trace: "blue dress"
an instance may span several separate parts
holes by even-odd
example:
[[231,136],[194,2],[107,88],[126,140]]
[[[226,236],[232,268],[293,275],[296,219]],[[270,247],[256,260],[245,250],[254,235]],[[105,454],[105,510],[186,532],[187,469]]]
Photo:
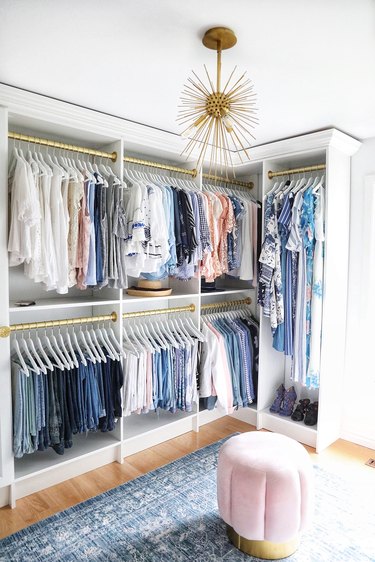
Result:
[[[306,190],[303,196],[303,202],[301,214],[301,227],[303,239],[303,245],[305,249],[306,263],[306,332],[306,364],[308,367],[310,355],[311,325],[311,302],[312,296],[313,274],[314,250],[315,245],[314,226],[314,198],[312,190],[312,186]],[[303,382],[306,383],[306,373],[305,373]]]

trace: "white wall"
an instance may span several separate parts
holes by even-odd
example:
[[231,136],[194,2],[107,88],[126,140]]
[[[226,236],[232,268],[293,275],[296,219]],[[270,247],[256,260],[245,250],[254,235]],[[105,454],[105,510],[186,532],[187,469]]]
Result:
[[346,360],[342,432],[342,437],[371,448],[375,449],[375,253],[375,137],[365,141],[358,153],[352,159],[351,214],[349,281],[347,329]]

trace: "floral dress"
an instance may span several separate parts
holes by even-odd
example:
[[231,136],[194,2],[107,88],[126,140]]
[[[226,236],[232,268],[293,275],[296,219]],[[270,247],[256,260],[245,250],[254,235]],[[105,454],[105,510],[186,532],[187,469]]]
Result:
[[315,246],[313,266],[313,278],[311,308],[311,330],[310,353],[306,382],[306,386],[313,388],[319,388],[320,372],[321,327],[322,321],[323,278],[324,260],[324,215],[325,191],[322,185],[316,193],[314,214],[315,222]]
[[312,294],[313,276],[314,254],[315,239],[314,232],[315,227],[314,214],[314,196],[312,191],[312,187],[308,187],[303,196],[303,202],[301,214],[301,228],[303,236],[303,243],[305,251],[306,268],[305,271],[306,294],[305,309],[305,322],[306,352],[306,368],[302,375],[302,381],[305,386],[308,386],[306,378],[310,355],[311,327],[311,308]]
[[267,196],[265,211],[265,234],[259,261],[258,303],[263,307],[264,315],[270,317],[272,330],[276,329],[278,325],[284,321],[284,310],[282,290],[282,280],[280,250],[280,241],[277,226],[277,210],[275,207],[273,194]]

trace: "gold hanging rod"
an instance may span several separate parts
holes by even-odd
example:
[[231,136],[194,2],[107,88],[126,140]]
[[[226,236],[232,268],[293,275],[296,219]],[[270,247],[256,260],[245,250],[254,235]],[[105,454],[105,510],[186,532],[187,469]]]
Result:
[[142,311],[126,313],[123,313],[123,319],[130,318],[140,317],[147,316],[165,314],[175,313],[180,312],[195,312],[195,304],[190,304],[190,305],[178,307],[173,307],[165,309],[159,309]]
[[268,178],[271,179],[275,177],[288,175],[295,174],[313,172],[311,171],[325,170],[327,165],[323,164],[318,164],[320,165],[315,165],[304,167],[284,170],[275,172],[269,171],[268,174]]
[[110,314],[87,317],[74,318],[57,320],[28,323],[15,324],[8,326],[0,326],[0,337],[4,338],[10,336],[11,332],[21,331],[25,331],[33,329],[57,327],[67,325],[71,325],[92,323],[108,321],[110,320],[114,322],[117,320],[117,315],[115,311]]
[[248,188],[249,189],[253,189],[254,187],[254,183],[252,182],[244,182],[240,180],[232,179],[228,179],[223,177],[219,177],[212,174],[204,173],[202,173],[202,178],[217,181],[228,184],[236,185]]
[[179,173],[191,175],[194,179],[197,175],[197,170],[195,169],[190,170],[174,166],[146,160],[130,157],[124,157],[123,159],[125,163],[130,163],[147,166]]
[[248,298],[237,300],[229,301],[225,301],[207,304],[201,306],[201,310],[207,310],[215,308],[228,308],[243,305],[250,305],[252,301],[250,297],[246,297]]
[[12,139],[46,146],[65,150],[75,152],[86,154],[103,158],[107,158],[116,163],[117,157],[117,152],[111,152],[111,153],[94,149],[63,143],[58,141],[21,134],[13,132],[8,132],[8,138]]

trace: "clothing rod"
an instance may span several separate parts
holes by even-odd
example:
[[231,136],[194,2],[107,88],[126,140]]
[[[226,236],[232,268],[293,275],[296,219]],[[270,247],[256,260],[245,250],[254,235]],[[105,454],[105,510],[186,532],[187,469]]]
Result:
[[269,171],[268,174],[268,178],[271,179],[275,177],[289,175],[293,174],[304,173],[321,170],[325,170],[327,165],[323,164],[317,164],[319,165],[315,165],[304,167],[298,168],[279,171],[275,172]]
[[123,319],[131,318],[147,316],[165,314],[181,312],[195,312],[195,304],[185,306],[168,308],[164,309],[159,309],[142,311],[126,313],[123,313]]
[[109,159],[116,163],[117,157],[117,152],[107,152],[90,148],[73,145],[52,140],[38,137],[21,134],[8,131],[8,138],[10,139],[33,143],[50,147],[57,148],[73,152],[76,152]]
[[205,179],[208,179],[225,183],[229,184],[236,185],[252,189],[254,188],[254,183],[252,182],[244,182],[240,180],[233,179],[229,179],[211,174],[206,173],[202,173],[202,177]]
[[217,308],[228,308],[240,305],[250,305],[252,301],[251,297],[247,297],[247,298],[239,300],[227,301],[223,301],[214,303],[206,304],[201,306],[201,310],[207,310]]
[[[9,131],[8,134],[9,139],[22,141],[65,150],[109,159],[115,163],[117,159],[117,151],[108,152],[80,146],[64,143],[57,141]],[[131,157],[123,157],[124,162],[147,166],[179,173],[190,175],[193,177],[197,176],[197,169],[186,169],[175,166],[164,164],[158,162],[145,160]],[[218,180],[222,182],[249,188],[251,190],[254,186],[253,182],[245,182],[235,179],[231,180],[213,175],[203,173],[202,175],[205,179]]]
[[125,163],[130,163],[147,166],[174,172],[191,175],[192,177],[196,177],[197,173],[197,169],[186,169],[175,166],[159,163],[158,162],[145,160],[131,157],[124,157],[123,159]]
[[85,324],[97,322],[102,322],[110,320],[114,322],[117,320],[117,316],[116,312],[112,312],[111,314],[86,317],[63,319],[59,320],[45,321],[30,323],[13,324],[13,325],[0,327],[0,337],[4,338],[10,336],[11,332],[20,331],[25,331],[33,329],[57,327],[67,325]]

